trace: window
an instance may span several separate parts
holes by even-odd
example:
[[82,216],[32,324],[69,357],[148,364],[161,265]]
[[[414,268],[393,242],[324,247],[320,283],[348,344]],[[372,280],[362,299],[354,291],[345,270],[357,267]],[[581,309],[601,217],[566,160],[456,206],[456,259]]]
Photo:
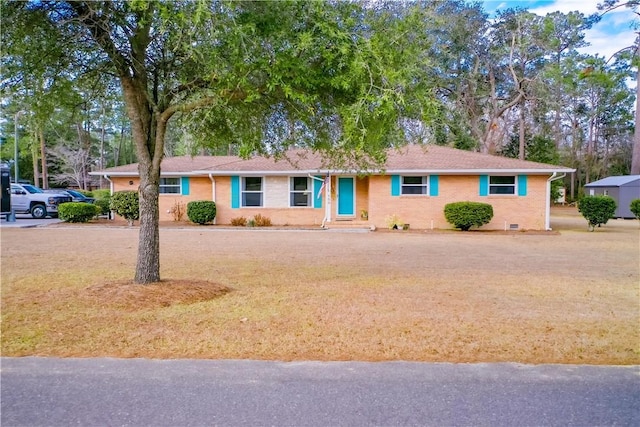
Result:
[[262,206],[263,201],[262,184],[262,177],[244,177],[242,180],[242,185],[241,198],[243,207],[257,207]]
[[180,178],[160,178],[159,187],[159,194],[181,194]]
[[423,176],[402,176],[401,193],[403,195],[427,195],[427,177]]
[[305,177],[291,177],[290,182],[290,207],[307,207],[311,206],[311,199],[312,201],[309,178]]
[[489,176],[489,194],[494,195],[516,195],[516,176]]

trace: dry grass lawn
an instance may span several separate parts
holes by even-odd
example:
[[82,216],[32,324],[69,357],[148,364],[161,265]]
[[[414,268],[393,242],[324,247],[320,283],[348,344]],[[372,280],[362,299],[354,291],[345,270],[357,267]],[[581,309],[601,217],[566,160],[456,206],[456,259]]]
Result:
[[138,228],[70,225],[33,229],[1,229],[1,262],[2,356],[42,356],[182,358],[229,358],[285,360],[413,360],[417,361],[630,364],[640,364],[640,228],[637,221],[613,220],[595,232],[588,232],[586,221],[573,209],[554,209],[552,227],[560,233],[379,231],[370,233],[260,229],[223,229],[212,226],[161,227],[162,283],[146,286],[131,285],[135,263]]

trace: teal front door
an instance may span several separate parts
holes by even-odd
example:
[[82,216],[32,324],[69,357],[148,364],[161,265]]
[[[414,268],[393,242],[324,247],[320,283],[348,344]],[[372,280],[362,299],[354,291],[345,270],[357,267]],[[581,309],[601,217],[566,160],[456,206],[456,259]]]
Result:
[[355,198],[354,177],[337,177],[337,216],[354,216],[355,212]]

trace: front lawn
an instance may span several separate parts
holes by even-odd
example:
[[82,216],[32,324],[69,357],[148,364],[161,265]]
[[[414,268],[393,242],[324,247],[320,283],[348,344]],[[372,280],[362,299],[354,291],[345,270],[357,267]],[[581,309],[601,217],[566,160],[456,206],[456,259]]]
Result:
[[131,284],[136,256],[137,228],[73,227],[33,229],[1,229],[2,356],[106,356],[117,357],[297,360],[411,360],[422,361],[623,364],[640,364],[640,254],[638,221],[612,220],[594,233],[588,232],[585,220],[570,209],[555,210],[552,226],[561,233],[387,232],[353,233],[327,231],[220,229],[213,227],[162,228],[161,232],[162,283],[144,287]]

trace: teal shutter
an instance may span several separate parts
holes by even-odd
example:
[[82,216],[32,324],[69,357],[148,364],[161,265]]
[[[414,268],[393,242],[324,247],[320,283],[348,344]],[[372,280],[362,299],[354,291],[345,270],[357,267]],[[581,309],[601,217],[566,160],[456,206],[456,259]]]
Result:
[[517,180],[518,178],[518,196],[526,196],[527,194],[527,176],[525,175],[518,175]]
[[[322,186],[323,182],[322,180],[314,179],[313,180],[313,191],[312,195],[313,199],[313,207],[316,208],[322,208],[322,199],[323,201],[322,193],[320,193],[320,190]],[[319,176],[315,177],[317,178],[324,179],[323,177]]]
[[482,196],[488,196],[489,190],[489,176],[487,175],[480,175],[479,178],[479,195]]
[[240,207],[240,180],[239,176],[231,176],[231,208],[236,209]]
[[399,175],[392,175],[391,178],[391,195],[394,196],[398,196],[401,194],[400,177]]
[[429,178],[429,195],[432,196],[438,196],[439,192],[439,176],[437,175],[430,175]]
[[189,177],[181,177],[181,195],[189,195],[190,190],[189,185]]

